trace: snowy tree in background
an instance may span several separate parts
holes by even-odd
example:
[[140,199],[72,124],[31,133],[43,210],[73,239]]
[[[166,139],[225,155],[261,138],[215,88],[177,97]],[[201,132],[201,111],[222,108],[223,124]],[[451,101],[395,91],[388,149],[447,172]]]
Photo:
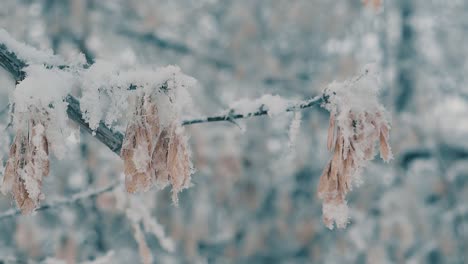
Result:
[[43,0],[31,1],[3,0],[0,12],[0,142],[2,193],[7,194],[0,201],[0,262],[13,263],[203,263],[207,262],[276,263],[355,263],[463,263],[466,258],[466,184],[464,112],[468,109],[463,91],[466,49],[452,46],[463,41],[464,12],[468,7],[463,1],[366,1],[334,2],[318,0],[282,1],[147,1]]

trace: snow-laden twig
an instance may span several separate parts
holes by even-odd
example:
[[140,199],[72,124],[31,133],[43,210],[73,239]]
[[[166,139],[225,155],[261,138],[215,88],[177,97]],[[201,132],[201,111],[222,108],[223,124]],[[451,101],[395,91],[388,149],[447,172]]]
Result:
[[[77,194],[68,199],[59,200],[43,205],[36,209],[36,211],[40,211],[59,207],[72,205],[79,200],[85,200],[90,198],[94,198],[100,195],[114,190],[119,186],[120,182],[116,182],[106,187]],[[189,125],[202,123],[226,121],[237,119],[250,118],[250,117],[266,115],[268,114],[268,110],[264,110],[260,105],[258,110],[244,114],[239,114],[232,110],[225,111],[229,113],[229,114],[193,119],[183,121],[181,125]],[[101,122],[94,136],[112,150],[116,153],[120,152],[123,136],[120,132],[114,132]],[[70,95],[67,99],[69,104],[67,112],[70,118],[79,124],[87,132],[92,133],[92,129],[87,124],[82,117],[80,110],[79,101]],[[285,112],[291,112],[319,105],[327,99],[320,96],[318,96],[308,100],[301,101],[286,108]],[[0,214],[0,220],[16,216],[21,214],[21,211],[16,209],[11,209]]]
[[[227,114],[220,115],[194,119],[182,121],[182,125],[189,125],[201,123],[215,122],[224,121],[229,121],[235,119],[243,119],[258,116],[267,115],[270,113],[266,108],[265,110],[263,105],[259,105],[256,111],[245,113],[238,113],[233,109],[226,110]],[[319,105],[327,99],[323,96],[317,96],[308,100],[300,101],[286,108],[285,107],[285,112],[294,112],[299,110],[308,108]]]
[[[101,121],[97,129],[93,130],[85,120],[80,109],[80,101],[72,95],[68,95],[65,100],[68,104],[67,113],[70,119],[79,124],[81,128],[90,133],[116,154],[120,154],[122,143],[124,137],[122,133],[113,130],[107,126]],[[5,43],[2,43],[0,38],[0,66],[9,72],[13,76],[14,80],[18,83],[25,79],[26,75],[24,69],[28,66],[27,62],[15,54],[10,47],[7,47]],[[182,121],[183,126],[203,123],[227,121],[231,122],[236,119],[241,119],[266,115],[270,112],[260,104],[256,110],[248,113],[239,113],[234,109],[224,110],[224,114],[191,119]],[[292,112],[319,105],[327,99],[323,96],[317,96],[311,99],[298,102],[285,109],[285,112]],[[60,65],[59,68],[66,68],[66,65]],[[130,85],[129,89],[136,89]]]
[[[89,199],[93,199],[104,193],[110,192],[114,190],[121,185],[122,181],[117,181],[104,187],[88,190],[75,194],[68,198],[60,199],[47,203],[35,209],[35,211],[44,211],[50,209],[54,209],[75,204],[76,202]],[[21,211],[18,209],[10,209],[0,214],[0,220],[1,220],[21,215]]]
[[[26,77],[25,69],[28,67],[29,62],[44,64],[47,68],[67,69],[78,65],[71,66],[65,65],[50,53],[40,51],[19,42],[10,37],[6,32],[0,32],[0,52],[0,66],[11,74],[16,83],[22,82]],[[289,103],[280,109],[272,109],[265,100],[255,100],[254,103],[249,103],[248,112],[238,107],[233,107],[224,111],[219,115],[210,116],[185,120],[180,123],[184,126],[203,123],[229,121],[227,122],[235,122],[232,120],[249,118],[259,116],[276,114],[276,112],[293,112],[318,105],[328,100],[323,96],[318,96],[308,100],[300,101],[289,101]],[[101,121],[96,129],[92,129],[86,120],[82,112],[79,100],[72,95],[68,95],[64,98],[67,103],[67,114],[69,118],[78,124],[81,128],[90,133],[115,153],[120,155],[124,135],[118,131],[114,131]],[[72,196],[71,198],[59,200],[46,204],[36,209],[38,211],[74,204],[77,201],[95,197],[101,194],[114,190],[120,183],[115,183],[107,187],[85,192]],[[0,214],[0,220],[6,218],[12,217],[20,214],[19,210],[12,209]],[[89,65],[82,64],[77,66],[88,68]],[[133,90],[137,87],[130,85],[128,90]],[[22,54],[23,50],[26,54]]]

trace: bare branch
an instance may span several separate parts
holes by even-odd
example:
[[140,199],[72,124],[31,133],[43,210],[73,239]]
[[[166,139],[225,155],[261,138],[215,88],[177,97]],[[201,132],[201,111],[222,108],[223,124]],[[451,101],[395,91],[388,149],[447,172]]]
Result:
[[[105,187],[99,188],[93,190],[89,190],[81,192],[70,197],[71,198],[57,200],[43,205],[34,210],[36,211],[43,211],[54,208],[58,208],[75,204],[77,202],[82,200],[93,199],[104,193],[110,192],[114,190],[121,185],[121,181],[117,181]],[[18,209],[10,209],[0,214],[0,220],[1,220],[21,215],[21,211]]]

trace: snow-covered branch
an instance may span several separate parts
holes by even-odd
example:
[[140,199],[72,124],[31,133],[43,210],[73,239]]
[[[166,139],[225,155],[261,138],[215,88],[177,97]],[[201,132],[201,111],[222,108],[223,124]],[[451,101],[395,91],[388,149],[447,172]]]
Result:
[[[67,113],[70,119],[79,124],[81,128],[90,133],[116,154],[120,154],[122,143],[124,136],[123,134],[108,127],[102,120],[96,129],[92,129],[84,118],[81,110],[80,101],[75,97],[71,95],[67,95],[65,99],[68,104]],[[198,118],[183,120],[182,125],[188,125],[204,123],[226,121],[231,122],[236,119],[242,119],[265,115],[269,113],[268,109],[265,109],[264,105],[259,104],[256,110],[245,113],[239,113],[234,109],[229,109],[224,111],[225,114],[216,115]],[[0,42],[0,66],[9,72],[13,77],[17,83],[21,82],[26,76],[24,69],[29,65],[13,52],[11,48],[7,48],[6,44]],[[319,105],[324,102],[325,96],[317,96],[311,99],[297,102],[285,108],[284,112],[293,112]],[[66,68],[66,65],[59,65],[58,68]],[[135,86],[130,85],[128,89],[135,89]],[[86,68],[90,65],[82,65]]]
[[[268,115],[270,110],[266,109],[264,104],[260,104],[256,110],[250,112],[244,113],[240,113],[236,112],[236,109],[230,109],[226,110],[227,114],[206,117],[204,118],[199,118],[182,121],[182,125],[190,125],[194,124],[212,122],[227,121],[231,121],[235,119],[243,119],[257,116]],[[300,101],[285,108],[284,107],[284,112],[293,112],[308,108],[319,105],[327,100],[327,96],[317,96],[308,100]]]
[[[90,65],[78,57],[67,63],[50,52],[43,52],[16,41],[4,31],[0,31],[0,65],[12,74],[17,83],[13,98],[16,136],[11,148],[5,171],[2,188],[3,193],[12,193],[22,213],[29,213],[35,210],[43,210],[58,204],[39,206],[39,201],[45,198],[41,192],[42,178],[49,173],[49,149],[59,158],[64,156],[64,140],[68,128],[66,115],[121,157],[124,162],[125,184],[128,193],[145,191],[155,186],[161,189],[171,184],[173,202],[177,204],[177,194],[182,190],[189,187],[193,169],[189,147],[182,126],[203,123],[227,121],[235,124],[234,120],[266,115],[273,116],[287,112],[296,112],[319,104],[330,112],[330,118],[327,147],[333,154],[320,179],[318,190],[319,198],[323,200],[323,216],[328,228],[345,227],[348,221],[347,193],[361,182],[360,171],[376,155],[375,150],[379,145],[381,158],[387,162],[393,158],[389,142],[390,123],[385,109],[378,100],[379,78],[376,69],[369,65],[358,77],[342,82],[332,82],[320,95],[305,101],[285,100],[278,96],[265,95],[255,100],[244,99],[231,104],[229,109],[218,115],[181,121],[181,111],[192,102],[187,88],[193,87],[197,81],[182,73],[178,67],[172,66],[154,69],[114,64],[102,60]],[[117,187],[113,185],[106,189],[72,198],[58,203],[61,206],[83,198],[92,197]],[[112,125],[127,115],[126,135],[111,129]],[[81,102],[71,94],[71,88],[76,86],[81,88]],[[20,211],[12,211],[5,215],[16,215]],[[297,130],[299,125],[295,124],[293,130]]]
[[[15,40],[5,31],[0,31],[0,66],[12,75],[17,85],[12,101],[15,117],[16,138],[11,147],[2,187],[2,193],[12,192],[21,210],[9,211],[0,217],[6,217],[35,210],[42,210],[75,202],[77,197],[56,203],[39,206],[39,202],[45,196],[41,193],[42,177],[49,173],[49,147],[58,158],[63,157],[64,151],[62,142],[66,119],[62,116],[66,114],[83,129],[91,134],[124,160],[127,191],[133,192],[150,188],[154,183],[160,187],[172,184],[174,202],[177,202],[177,192],[189,185],[192,168],[185,138],[178,127],[193,124],[224,121],[233,122],[238,119],[296,111],[324,103],[328,97],[319,96],[303,101],[288,101],[276,96],[267,95],[254,101],[242,100],[233,104],[231,108],[218,115],[180,121],[176,116],[178,111],[174,100],[181,91],[172,89],[179,85],[184,87],[191,84],[192,79],[181,74],[176,66],[159,69],[159,75],[149,70],[130,71],[122,72],[106,62],[98,62],[92,65],[86,64],[80,57],[69,63],[47,51],[40,51]],[[113,131],[110,126],[120,114],[109,114],[104,118],[100,100],[102,92],[111,94],[120,101],[112,102],[118,113],[130,93],[134,95],[136,109],[124,135],[118,131]],[[78,83],[82,86],[84,103],[70,94],[71,88]],[[103,192],[99,191],[79,197],[93,197]],[[159,90],[164,95],[156,95],[154,90]],[[74,75],[82,79],[76,83]],[[112,191],[115,186],[101,191]],[[144,153],[142,149],[149,149],[149,153]],[[186,177],[179,181],[177,177]],[[30,127],[25,132],[24,127]]]

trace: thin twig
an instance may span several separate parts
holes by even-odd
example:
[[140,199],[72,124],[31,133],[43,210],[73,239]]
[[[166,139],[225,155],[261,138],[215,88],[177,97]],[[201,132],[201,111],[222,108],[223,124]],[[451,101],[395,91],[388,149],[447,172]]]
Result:
[[[117,181],[105,187],[99,188],[93,190],[89,190],[78,193],[70,197],[71,198],[57,200],[43,205],[37,208],[35,211],[43,211],[54,208],[59,208],[65,206],[72,205],[79,201],[84,200],[91,199],[95,198],[100,195],[114,190],[121,185],[121,181]],[[0,214],[0,220],[10,218],[16,216],[21,215],[21,211],[18,209],[10,209]]]
[[[234,119],[241,119],[253,117],[258,116],[267,115],[269,110],[264,110],[262,105],[256,111],[242,114],[236,114],[234,110],[227,110],[228,114],[213,116],[182,121],[182,125],[190,125],[194,124],[211,122],[228,121]],[[323,96],[317,96],[313,98],[305,101],[303,101],[286,108],[285,112],[292,112],[307,108],[318,105],[319,105],[326,100]]]

